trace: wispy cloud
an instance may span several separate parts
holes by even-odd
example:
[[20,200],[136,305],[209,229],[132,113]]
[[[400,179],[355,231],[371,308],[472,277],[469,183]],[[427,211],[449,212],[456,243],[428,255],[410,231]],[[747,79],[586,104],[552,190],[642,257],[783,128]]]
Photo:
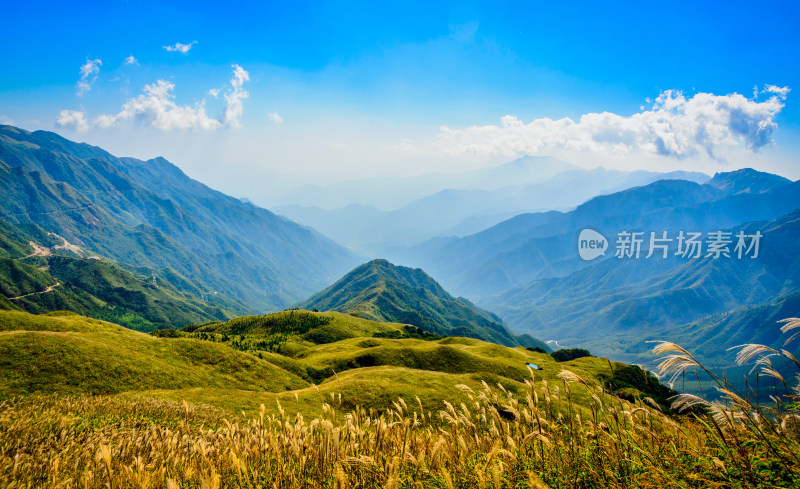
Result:
[[133,55],[129,55],[124,61],[124,65],[137,65],[138,67],[139,63],[138,61]]
[[780,87],[775,85],[768,85],[770,84],[764,86],[763,93],[776,94],[784,100],[788,94],[792,90],[787,86]]
[[196,43],[197,45],[197,41],[192,41],[191,43],[185,44],[177,42],[175,44],[170,46],[168,45],[163,46],[163,50],[164,49],[169,52],[178,52],[182,54],[187,54]]
[[0,115],[0,124],[8,125],[12,125],[14,124],[14,120],[5,115]]
[[269,120],[275,124],[279,124],[283,122],[283,119],[277,112],[267,113]]
[[216,99],[218,97],[219,93],[219,89],[209,89],[208,91],[209,95]]
[[772,142],[772,136],[777,126],[774,119],[784,106],[784,101],[790,89],[786,87],[769,86],[765,90],[774,95],[760,102],[738,94],[720,95],[701,93],[688,97],[677,91],[663,91],[650,107],[630,116],[623,116],[609,112],[584,114],[577,122],[569,118],[557,120],[542,118],[525,123],[513,115],[506,115],[501,120],[501,125],[473,126],[462,129],[440,128],[436,147],[449,154],[466,154],[516,156],[538,154],[552,150],[569,150],[623,153],[641,152],[678,158],[706,154],[714,158],[719,147],[743,147],[755,152]]
[[[231,82],[231,88],[225,95],[227,104],[223,113],[218,119],[207,115],[204,99],[192,105],[178,105],[175,101],[174,84],[165,80],[158,80],[154,83],[145,85],[143,93],[127,101],[118,113],[100,115],[94,121],[95,126],[101,128],[114,127],[127,120],[133,120],[142,125],[165,131],[179,129],[215,130],[225,125],[239,128],[243,107],[243,100],[249,94],[241,88],[249,78],[248,73],[238,65],[233,65],[234,73]],[[64,125],[70,124],[77,125],[69,117],[75,117],[75,111],[62,111],[60,118],[64,116]],[[88,128],[84,113],[80,113],[84,130]]]
[[93,84],[96,80],[100,70],[100,66],[102,65],[102,61],[99,58],[92,60],[87,59],[85,64],[80,67],[80,78],[77,84],[78,89],[77,94],[79,96],[83,96],[86,92],[90,91]]
[[59,115],[55,123],[61,127],[68,128],[83,132],[89,129],[89,125],[86,117],[86,113],[82,111],[68,110],[62,110]]
[[232,87],[225,95],[226,105],[222,119],[224,123],[233,127],[239,127],[241,116],[243,112],[243,100],[249,97],[249,93],[242,89],[244,82],[249,80],[249,73],[237,64],[233,64],[234,72],[230,82]]
[[412,139],[404,138],[400,143],[390,146],[390,149],[397,151],[402,151],[406,152],[414,150],[414,145]]

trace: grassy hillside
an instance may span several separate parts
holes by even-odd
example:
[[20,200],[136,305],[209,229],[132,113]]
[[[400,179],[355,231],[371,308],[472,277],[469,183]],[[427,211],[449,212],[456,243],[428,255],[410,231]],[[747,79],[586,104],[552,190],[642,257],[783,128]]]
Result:
[[436,334],[471,337],[511,346],[537,346],[547,350],[546,345],[529,336],[516,336],[493,314],[479,308],[463,298],[454,298],[422,270],[395,266],[385,260],[374,260],[356,268],[331,286],[298,305],[302,308],[344,312],[379,321],[387,321],[410,324]]
[[32,392],[86,393],[99,394],[137,390],[212,387],[262,391],[281,391],[306,386],[306,382],[284,370],[254,356],[239,352],[220,344],[186,339],[163,340],[109,323],[68,313],[52,313],[46,316],[36,316],[21,312],[0,311],[0,391],[4,397]]
[[[43,230],[34,224],[16,225],[0,220],[0,309],[21,310],[37,313],[59,310],[69,310],[85,315],[114,322],[141,331],[147,331],[162,327],[181,327],[189,324],[215,319],[226,319],[231,317],[228,307],[236,308],[235,304],[214,295],[210,290],[195,286],[191,293],[180,290],[172,284],[183,279],[173,272],[140,268],[134,273],[83,249],[67,243],[64,239]],[[200,300],[208,296],[208,301]]]
[[[190,338],[224,343],[234,348],[254,354],[318,386],[319,391],[330,393],[333,385],[342,386],[343,375],[360,385],[364,382],[372,382],[376,372],[380,372],[385,381],[362,392],[359,388],[346,389],[348,406],[378,407],[387,397],[417,395],[428,403],[439,398],[425,398],[436,390],[422,394],[413,387],[424,385],[427,380],[451,378],[472,386],[483,379],[491,384],[502,383],[507,389],[517,392],[532,375],[526,364],[532,363],[540,367],[535,376],[553,382],[558,382],[558,375],[565,367],[605,384],[611,390],[632,399],[631,389],[644,392],[666,407],[668,393],[652,388],[659,383],[639,370],[638,383],[630,384],[630,372],[619,378],[627,366],[597,358],[582,358],[571,362],[559,363],[548,354],[521,347],[512,348],[464,337],[444,337],[429,334],[412,326],[367,320],[336,312],[313,312],[301,310],[289,310],[264,316],[244,317],[225,322],[189,326],[178,332],[165,331],[157,332],[160,336]],[[197,399],[198,391],[171,393],[171,398],[182,395]],[[295,403],[289,396],[278,395],[282,402]],[[386,391],[378,396],[375,389]],[[308,410],[312,406],[301,403]]]
[[344,339],[379,334],[404,333],[405,325],[394,323],[381,323],[346,314],[331,311],[323,313],[298,309],[291,309],[260,316],[243,316],[223,322],[212,322],[184,327],[183,331],[193,333],[211,333],[260,337],[268,337],[274,335],[289,335],[298,336],[300,340],[307,340],[313,343],[327,343]]
[[[387,399],[418,397],[427,408],[435,409],[446,390],[452,392],[452,402],[465,400],[463,393],[454,389],[460,383],[480,390],[482,381],[502,385],[511,392],[522,392],[532,372],[525,366],[529,361],[542,367],[535,376],[554,384],[560,383],[559,375],[564,368],[604,384],[626,365],[595,358],[583,358],[559,364],[548,355],[521,348],[510,348],[467,338],[424,339],[408,337],[400,339],[387,338],[387,333],[407,334],[404,325],[373,322],[336,313],[320,314],[290,311],[260,318],[260,325],[247,329],[221,322],[216,333],[207,325],[187,331],[146,335],[106,322],[62,311],[37,316],[22,312],[0,311],[0,390],[4,397],[35,392],[143,395],[208,403],[235,412],[280,400],[284,405],[318,409],[320,399],[332,394],[345,396],[340,402],[349,407],[385,409]],[[285,343],[269,352],[260,341],[296,320],[299,313],[318,320],[328,317],[333,319],[322,326],[296,328]],[[305,337],[322,329],[339,332],[348,339],[316,344]],[[578,387],[575,395],[582,405],[590,400],[590,391]],[[268,322],[280,325],[277,329],[263,327]],[[254,317],[245,322],[257,324]]]

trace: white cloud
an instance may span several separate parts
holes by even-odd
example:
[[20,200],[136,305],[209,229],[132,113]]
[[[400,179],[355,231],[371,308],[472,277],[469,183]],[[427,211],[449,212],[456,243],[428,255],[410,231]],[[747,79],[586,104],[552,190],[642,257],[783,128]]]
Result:
[[209,90],[208,91],[209,95],[216,99],[217,98],[219,93],[219,89],[211,89]]
[[87,59],[85,64],[80,67],[80,71],[81,77],[77,84],[78,90],[76,95],[81,96],[86,92],[90,91],[93,84],[96,81],[102,62],[99,58],[92,60]]
[[[207,115],[204,100],[191,105],[178,105],[175,101],[174,84],[165,80],[159,80],[152,84],[145,85],[143,93],[134,98],[128,100],[117,114],[104,114],[97,117],[94,122],[95,126],[102,128],[113,127],[126,120],[133,120],[141,124],[165,131],[176,129],[189,129],[214,130],[224,125],[239,127],[241,115],[243,111],[243,99],[248,97],[248,93],[242,89],[243,83],[249,79],[248,73],[238,65],[233,65],[234,73],[231,82],[231,89],[224,95],[227,103],[221,118],[214,118]],[[215,92],[214,88],[209,93]]]
[[14,125],[14,120],[5,115],[0,115],[0,124],[9,125]]
[[607,112],[585,114],[576,122],[569,118],[557,120],[541,118],[526,124],[513,115],[506,115],[501,120],[501,125],[474,126],[463,129],[440,128],[436,147],[449,154],[499,155],[515,157],[527,154],[534,155],[556,150],[570,150],[625,154],[636,152],[682,158],[705,153],[714,158],[716,149],[723,147],[743,147],[755,152],[772,142],[771,136],[777,127],[774,118],[784,106],[783,100],[790,89],[774,87],[769,91],[776,94],[761,103],[736,93],[722,96],[702,92],[688,98],[678,91],[663,91],[649,109],[626,117]]
[[182,54],[187,54],[190,50],[198,41],[193,41],[188,44],[184,44],[177,42],[171,46],[163,46],[163,50],[164,49],[169,52],[179,52]]
[[175,103],[173,94],[174,84],[164,80],[158,80],[156,83],[145,85],[143,94],[126,102],[119,113],[115,115],[100,115],[94,123],[101,128],[107,128],[117,125],[121,120],[132,119],[144,125],[148,125],[160,130],[185,129],[195,129],[212,130],[221,126],[218,120],[208,117],[205,111],[205,106],[203,102],[199,102],[192,106],[180,106]]
[[279,124],[283,122],[283,118],[276,112],[271,112],[273,113],[268,113],[267,115],[270,121],[276,124]]
[[71,128],[80,132],[88,130],[89,126],[87,121],[85,112],[81,111],[67,110],[62,110],[55,123],[61,127]]
[[139,65],[138,60],[132,55],[131,55],[124,60],[124,65]]
[[248,92],[242,89],[244,82],[249,80],[249,73],[237,64],[233,64],[234,73],[230,83],[232,87],[224,96],[226,100],[226,107],[223,113],[222,122],[235,128],[240,126],[240,120],[243,110],[243,100],[249,96]]

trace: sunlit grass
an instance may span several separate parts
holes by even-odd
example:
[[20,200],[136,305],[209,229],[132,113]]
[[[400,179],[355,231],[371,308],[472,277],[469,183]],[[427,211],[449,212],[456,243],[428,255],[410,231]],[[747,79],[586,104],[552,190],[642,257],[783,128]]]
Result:
[[[688,395],[677,395],[672,405],[684,415],[668,414],[648,398],[628,402],[607,391],[592,371],[601,360],[587,358],[565,363],[557,373],[530,372],[522,382],[500,377],[481,383],[478,373],[464,374],[419,371],[391,366],[355,369],[336,375],[317,386],[272,393],[220,388],[191,388],[97,396],[50,394],[33,394],[0,402],[0,487],[170,488],[279,487],[539,488],[550,487],[666,488],[673,487],[797,487],[800,483],[800,390],[795,379],[786,379],[785,395],[761,402],[728,386],[723,378],[717,378],[722,399],[712,402]],[[664,343],[656,348],[664,357],[661,374],[668,376],[687,368],[703,368],[680,346]],[[767,376],[771,354],[793,357],[791,353],[744,345],[738,352],[740,361],[754,362]],[[244,404],[245,412],[233,412]]]

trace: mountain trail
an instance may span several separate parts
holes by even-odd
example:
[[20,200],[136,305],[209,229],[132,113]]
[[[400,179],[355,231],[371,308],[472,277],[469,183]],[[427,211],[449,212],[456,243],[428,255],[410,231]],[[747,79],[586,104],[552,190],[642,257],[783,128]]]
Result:
[[23,295],[14,297],[9,297],[8,300],[16,300],[24,298],[32,295],[45,293],[50,292],[56,287],[61,285],[60,282],[56,283],[56,284],[49,286],[45,289],[44,290]]

